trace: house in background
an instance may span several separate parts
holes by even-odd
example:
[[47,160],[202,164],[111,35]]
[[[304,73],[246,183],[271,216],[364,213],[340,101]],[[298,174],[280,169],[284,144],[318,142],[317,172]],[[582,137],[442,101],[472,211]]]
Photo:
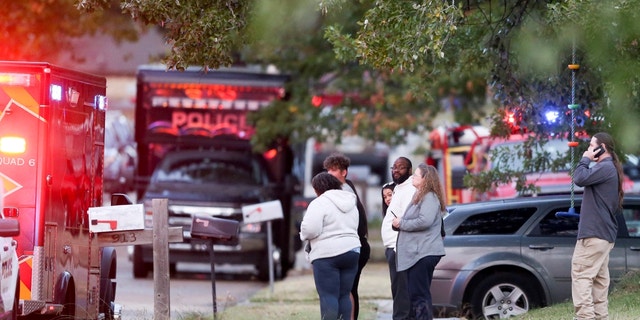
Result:
[[74,40],[74,48],[72,52],[62,53],[59,60],[51,63],[81,71],[107,77],[107,98],[109,102],[106,121],[104,169],[104,185],[106,193],[132,191],[134,186],[135,166],[137,162],[137,155],[134,138],[134,114],[136,94],[136,74],[138,66],[148,64],[158,60],[171,48],[166,43],[161,34],[155,27],[140,35],[138,42],[124,42],[118,43],[109,36],[99,35]]
[[152,28],[140,34],[138,42],[131,42],[123,41],[119,43],[106,35],[96,35],[92,37],[86,37],[74,40],[73,55],[69,53],[62,53],[58,61],[52,61],[52,63],[77,70],[107,77],[107,97],[109,101],[109,110],[118,110],[133,120],[133,114],[136,91],[136,72],[139,65],[148,64],[159,60],[170,48],[157,28]]

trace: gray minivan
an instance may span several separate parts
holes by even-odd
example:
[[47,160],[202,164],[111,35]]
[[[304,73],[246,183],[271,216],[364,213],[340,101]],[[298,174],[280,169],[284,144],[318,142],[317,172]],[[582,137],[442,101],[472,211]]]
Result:
[[[505,318],[526,313],[529,309],[571,300],[571,259],[576,241],[578,218],[557,217],[556,212],[568,212],[572,202],[570,195],[557,196],[523,197],[514,199],[472,203],[452,206],[445,220],[446,236],[444,240],[446,254],[436,267],[431,288],[434,306],[443,314],[488,319]],[[623,212],[617,214],[619,229],[615,247],[611,253],[609,266],[612,284],[626,273],[640,269],[640,234],[637,229],[640,222],[640,195],[625,195]],[[574,211],[580,212],[581,197],[575,196]]]

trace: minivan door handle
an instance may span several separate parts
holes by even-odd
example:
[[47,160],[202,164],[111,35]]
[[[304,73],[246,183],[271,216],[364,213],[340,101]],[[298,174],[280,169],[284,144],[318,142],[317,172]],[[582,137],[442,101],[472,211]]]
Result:
[[548,250],[556,248],[554,246],[546,245],[529,245],[529,248],[533,250]]

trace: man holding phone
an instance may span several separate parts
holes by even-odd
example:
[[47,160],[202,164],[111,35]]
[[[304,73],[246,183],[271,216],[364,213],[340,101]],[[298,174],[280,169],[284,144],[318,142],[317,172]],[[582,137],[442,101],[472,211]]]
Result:
[[[615,151],[615,147],[613,139],[608,133],[601,132],[594,135],[587,150],[585,151],[574,172],[574,180],[577,186],[584,187],[583,199],[580,211],[577,240],[572,260],[571,272],[572,278],[572,297],[576,319],[608,319],[608,293],[610,281],[608,265],[610,252],[614,245],[618,228],[615,215],[621,208],[624,194],[622,187],[623,179],[622,166]],[[592,167],[590,162],[596,162]]]

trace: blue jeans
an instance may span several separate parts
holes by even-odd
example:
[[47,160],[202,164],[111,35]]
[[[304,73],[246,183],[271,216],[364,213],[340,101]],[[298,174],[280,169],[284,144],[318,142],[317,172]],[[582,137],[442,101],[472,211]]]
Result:
[[350,293],[358,268],[359,253],[354,251],[350,251],[333,257],[317,259],[312,262],[315,285],[319,296],[320,302],[321,319],[325,320],[350,319],[352,307],[350,299]]
[[408,290],[412,306],[416,320],[433,320],[433,309],[432,298],[430,288],[432,282],[434,270],[441,258],[440,256],[427,256],[422,258],[415,264],[407,270]]
[[358,292],[359,280],[363,269],[367,263],[370,257],[370,246],[366,238],[361,238],[361,245],[358,266],[357,272],[354,281],[351,291],[351,295],[353,298],[353,319],[357,320],[359,315],[359,296]]

